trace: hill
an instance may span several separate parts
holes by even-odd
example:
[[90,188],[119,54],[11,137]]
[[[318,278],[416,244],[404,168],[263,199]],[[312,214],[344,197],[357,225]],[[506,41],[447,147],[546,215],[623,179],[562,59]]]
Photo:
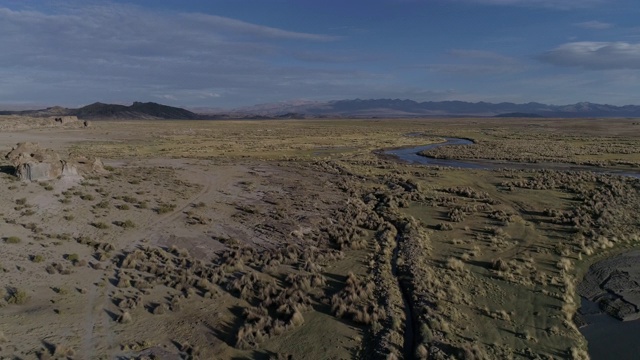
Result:
[[149,102],[144,103],[140,102],[135,102],[130,106],[107,104],[97,102],[78,109],[69,110],[80,119],[200,119],[199,115],[185,109],[163,105],[157,103]]
[[182,108],[168,106],[152,102],[135,102],[129,106],[114,104],[106,104],[97,102],[80,108],[74,109],[59,107],[52,107],[39,110],[5,111],[1,114],[13,114],[39,117],[58,116],[76,116],[80,119],[87,119],[91,120],[108,119],[112,120],[116,119],[141,120],[167,119],[188,120],[201,119],[202,116]]

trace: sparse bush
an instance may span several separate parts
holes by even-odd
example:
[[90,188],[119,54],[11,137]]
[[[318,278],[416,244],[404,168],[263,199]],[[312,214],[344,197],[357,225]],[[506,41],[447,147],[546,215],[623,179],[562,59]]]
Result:
[[30,216],[35,214],[35,211],[32,209],[27,209],[20,214],[23,216]]
[[137,198],[131,196],[125,195],[127,196],[123,196],[122,199],[124,201],[127,203],[137,203],[139,202]]
[[5,243],[14,244],[20,243],[21,242],[21,238],[16,236],[9,236],[11,237],[7,237],[4,239]]
[[155,207],[155,212],[159,214],[163,214],[171,212],[175,210],[176,206],[175,204],[161,203],[156,209]]
[[4,299],[10,304],[21,305],[26,303],[29,299],[29,297],[27,293],[23,290],[15,288],[8,288],[7,291],[7,297]]
[[125,311],[119,316],[118,321],[119,323],[123,324],[127,324],[132,322],[132,318],[131,314],[127,311]]
[[129,220],[121,221],[115,221],[114,224],[115,225],[120,227],[124,229],[128,229],[133,228],[136,226],[134,222],[133,221],[128,219]]
[[94,206],[97,208],[105,209],[110,207],[110,202],[107,200],[103,200],[101,201]]
[[91,225],[99,229],[105,229],[109,228],[109,225],[103,222],[95,222],[91,224]]
[[442,222],[438,224],[437,223],[436,228],[439,230],[444,231],[448,231],[453,230],[453,225],[452,225],[449,223]]
[[90,201],[95,200],[95,197],[93,195],[89,194],[84,194],[80,195],[80,197],[82,200]]
[[44,257],[42,255],[38,254],[39,255],[34,255],[30,256],[30,260],[35,263],[39,263],[43,261],[44,261]]
[[452,257],[447,260],[446,264],[447,268],[448,268],[455,271],[463,271],[464,269],[464,262],[458,259]]

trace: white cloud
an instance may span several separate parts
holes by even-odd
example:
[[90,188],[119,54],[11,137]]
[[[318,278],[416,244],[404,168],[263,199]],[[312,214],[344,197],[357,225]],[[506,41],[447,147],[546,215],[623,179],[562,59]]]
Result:
[[640,43],[614,42],[571,42],[559,46],[541,55],[541,60],[556,65],[574,67],[580,67],[588,69],[640,69]]
[[163,98],[170,101],[184,99],[191,94],[193,102],[228,98],[223,94],[236,94],[236,100],[250,101],[252,93],[264,92],[274,79],[287,75],[299,82],[311,78],[331,79],[343,77],[347,79],[353,76],[349,71],[330,72],[320,68],[292,68],[287,65],[286,56],[300,48],[306,49],[316,44],[340,39],[330,35],[291,31],[218,16],[194,13],[179,14],[150,10],[136,6],[111,3],[88,5],[77,3],[65,7],[64,3],[56,2],[57,6],[51,11],[16,10],[0,6],[0,49],[12,49],[0,52],[0,95],[15,102],[28,98],[62,103],[81,104],[91,101],[149,100],[153,98]]
[[286,39],[318,41],[330,41],[337,40],[339,37],[320,34],[315,34],[299,32],[294,32],[266,26],[253,24],[238,20],[219,16],[196,13],[189,13],[180,15],[194,24],[200,23],[203,25],[208,26],[214,29],[221,29],[247,35],[261,37]]
[[584,22],[576,23],[573,25],[575,26],[587,29],[600,30],[608,29],[613,27],[613,24],[597,21],[588,21]]

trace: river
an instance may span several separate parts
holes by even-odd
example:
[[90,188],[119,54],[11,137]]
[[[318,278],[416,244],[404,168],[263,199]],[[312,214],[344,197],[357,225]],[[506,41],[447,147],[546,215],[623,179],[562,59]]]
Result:
[[[462,145],[467,145],[471,146],[475,143],[469,139],[444,137],[445,142],[431,144],[418,146],[387,150],[383,151],[383,155],[390,155],[395,157],[402,161],[412,164],[417,164],[431,166],[435,166],[452,167],[470,169],[484,169],[489,170],[510,168],[510,169],[533,170],[543,169],[561,171],[589,171],[599,173],[616,175],[640,178],[640,171],[634,171],[615,169],[593,166],[579,165],[567,163],[528,163],[504,161],[484,160],[459,160],[441,159],[420,155],[418,153],[443,146]],[[413,133],[408,135],[415,136]]]
[[[640,359],[640,344],[637,340],[640,333],[640,320],[623,322],[601,311],[595,303],[583,298],[580,311],[588,325],[581,328],[580,331],[589,343],[588,348],[589,354],[592,360],[618,359]],[[397,149],[385,150],[382,154],[396,157],[400,160],[412,164],[451,167],[470,169],[485,169],[489,170],[506,168],[527,170],[536,169],[545,169],[561,171],[590,171],[598,173],[617,175],[640,178],[640,172],[563,163],[523,163],[503,161],[479,160],[458,160],[438,159],[421,155],[418,153],[442,146],[461,145],[473,146],[474,142],[468,139],[444,137],[445,142]],[[418,134],[408,134],[408,136],[418,136]]]

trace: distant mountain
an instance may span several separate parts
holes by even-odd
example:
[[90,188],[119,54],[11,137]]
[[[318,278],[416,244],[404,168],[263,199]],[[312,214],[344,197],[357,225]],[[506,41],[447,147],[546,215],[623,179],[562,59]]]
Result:
[[72,114],[77,116],[81,119],[200,119],[199,115],[187,110],[180,108],[163,105],[151,102],[144,103],[140,102],[135,102],[130,106],[107,104],[97,102],[75,110],[71,110]]
[[168,106],[151,102],[135,102],[129,106],[97,102],[77,109],[54,107],[38,110],[0,111],[0,115],[14,114],[44,117],[74,115],[81,119],[121,119],[125,120],[148,119],[175,119],[179,120],[204,119],[254,119],[258,120],[280,119],[328,118],[335,117],[358,118],[443,117],[461,117],[466,116],[489,117],[525,117],[568,118],[619,117],[640,118],[640,106],[636,105],[615,106],[583,102],[566,105],[550,105],[533,102],[519,104],[506,102],[498,103],[453,101],[425,102],[417,102],[412,100],[390,99],[354,99],[321,102],[304,100],[262,104],[226,111],[214,108],[199,108],[197,113],[181,108]]
[[52,107],[40,110],[6,111],[0,113],[1,114],[13,114],[34,116],[38,117],[55,116],[76,116],[80,119],[116,119],[139,120],[168,119],[187,120],[200,119],[204,117],[182,108],[168,106],[150,102],[135,102],[130,106],[111,104],[106,104],[97,102],[77,109],[72,109],[60,107]]
[[276,117],[288,113],[302,114],[308,117],[412,117],[439,116],[502,116],[510,114],[514,117],[554,117],[565,118],[588,117],[640,117],[640,106],[632,105],[621,106],[605,105],[583,102],[571,105],[550,105],[533,102],[521,104],[504,102],[500,103],[454,101],[424,102],[417,102],[412,100],[390,99],[355,99],[353,100],[339,100],[324,102],[281,103],[257,105],[245,108],[236,109],[233,113]]
[[506,118],[543,118],[544,116],[538,114],[526,113],[521,113],[515,112],[517,113],[505,113],[496,115],[493,117]]

